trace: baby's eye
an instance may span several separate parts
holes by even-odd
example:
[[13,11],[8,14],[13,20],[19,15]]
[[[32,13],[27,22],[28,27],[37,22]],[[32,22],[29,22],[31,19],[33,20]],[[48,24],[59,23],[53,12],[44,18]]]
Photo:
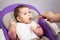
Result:
[[24,13],[25,16],[27,13]]

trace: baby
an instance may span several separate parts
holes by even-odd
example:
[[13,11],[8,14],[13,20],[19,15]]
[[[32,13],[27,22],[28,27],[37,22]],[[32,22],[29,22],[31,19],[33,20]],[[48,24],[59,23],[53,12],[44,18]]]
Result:
[[[40,26],[40,25],[36,23],[36,22],[32,20],[33,18],[32,14],[31,14],[30,10],[27,6],[23,5],[20,5],[16,7],[14,11],[14,16],[17,22],[18,23],[12,22],[13,23],[9,26],[11,26],[8,32],[8,36],[10,33],[11,31],[12,33],[12,39],[13,40],[13,37],[16,38],[16,35],[13,35],[13,34],[17,34],[17,35],[19,39],[14,39],[15,40],[50,40],[46,37],[42,38],[39,38],[43,36],[43,30]],[[15,25],[14,27],[12,26]],[[12,30],[13,30],[14,31],[12,31]],[[9,37],[10,37],[11,36],[9,36]]]

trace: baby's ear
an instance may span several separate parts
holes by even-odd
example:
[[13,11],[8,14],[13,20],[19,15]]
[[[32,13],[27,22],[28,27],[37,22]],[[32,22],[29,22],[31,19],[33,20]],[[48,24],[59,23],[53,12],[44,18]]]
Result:
[[21,22],[21,21],[20,17],[17,17],[17,21]]

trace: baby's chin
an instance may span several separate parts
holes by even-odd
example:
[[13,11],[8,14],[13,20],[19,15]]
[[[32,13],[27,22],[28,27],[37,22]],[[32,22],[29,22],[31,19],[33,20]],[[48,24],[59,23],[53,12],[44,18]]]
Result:
[[33,21],[28,21],[30,22],[26,22],[24,23],[29,24]]

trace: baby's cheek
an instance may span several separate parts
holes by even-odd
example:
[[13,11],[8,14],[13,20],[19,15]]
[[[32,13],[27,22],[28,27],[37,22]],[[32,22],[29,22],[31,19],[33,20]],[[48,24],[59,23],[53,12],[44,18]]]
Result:
[[26,18],[24,18],[24,21],[27,22],[29,20]]

